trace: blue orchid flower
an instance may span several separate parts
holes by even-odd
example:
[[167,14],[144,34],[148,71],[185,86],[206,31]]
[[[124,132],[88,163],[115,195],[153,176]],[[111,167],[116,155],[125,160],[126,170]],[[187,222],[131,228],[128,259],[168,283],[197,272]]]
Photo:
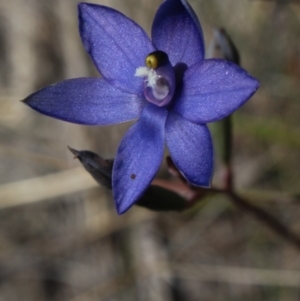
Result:
[[158,9],[152,27],[152,42],[148,37],[144,30],[133,21],[114,9],[99,5],[84,3],[79,3],[79,29],[84,46],[103,78],[79,78],[67,80],[44,88],[26,98],[25,103],[37,111],[54,118],[85,125],[108,125],[138,119],[122,139],[115,158],[112,181],[114,199],[118,213],[122,214],[136,202],[150,184],[158,170],[163,158],[165,140],[174,163],[183,175],[191,184],[209,188],[213,172],[213,148],[211,136],[206,123],[219,120],[229,115],[245,103],[259,87],[259,83],[243,69],[232,63],[221,59],[204,59],[204,42],[201,26],[193,10],[185,0],[165,0]]

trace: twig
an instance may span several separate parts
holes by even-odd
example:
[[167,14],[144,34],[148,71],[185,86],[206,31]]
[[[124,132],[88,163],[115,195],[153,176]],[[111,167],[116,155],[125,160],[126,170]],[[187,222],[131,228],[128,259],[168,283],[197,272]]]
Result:
[[[300,284],[300,275],[299,271],[293,270],[283,270],[250,268],[229,266],[210,265],[206,264],[184,263],[171,262],[166,264],[176,273],[177,277],[185,279],[191,279],[203,281],[217,281],[223,283],[230,283],[248,285],[258,285],[273,286],[292,287],[299,288]],[[165,270],[166,263],[160,262],[160,268],[161,276],[168,279],[168,269]]]
[[[291,4],[289,3],[296,4],[300,4],[300,1],[298,0],[257,0],[255,1],[268,2],[272,2],[278,4]],[[255,0],[251,0],[253,1]]]
[[2,209],[39,202],[45,200],[75,193],[97,187],[97,184],[91,178],[82,168],[79,167],[38,177],[0,185],[0,209]]
[[131,272],[129,271],[125,274],[118,275],[107,280],[103,283],[101,283],[84,291],[84,292],[79,293],[73,298],[67,300],[71,301],[93,300],[94,300],[95,296],[100,300],[100,298],[103,300],[118,292],[121,289],[130,285],[134,282],[134,278]]

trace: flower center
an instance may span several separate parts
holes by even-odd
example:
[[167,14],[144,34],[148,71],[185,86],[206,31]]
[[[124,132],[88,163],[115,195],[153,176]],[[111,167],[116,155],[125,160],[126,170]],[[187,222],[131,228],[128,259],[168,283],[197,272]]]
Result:
[[166,53],[161,51],[156,51],[149,54],[146,58],[145,62],[146,66],[136,68],[135,76],[142,77],[144,78],[144,94],[147,100],[152,103],[160,107],[167,105],[171,101],[174,94],[176,85],[174,69],[169,61],[168,57]]

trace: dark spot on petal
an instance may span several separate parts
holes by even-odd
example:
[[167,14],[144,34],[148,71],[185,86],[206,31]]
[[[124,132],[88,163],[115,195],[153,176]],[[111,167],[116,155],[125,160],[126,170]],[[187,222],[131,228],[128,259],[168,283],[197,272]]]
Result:
[[131,179],[135,179],[136,177],[136,175],[135,174],[131,174]]

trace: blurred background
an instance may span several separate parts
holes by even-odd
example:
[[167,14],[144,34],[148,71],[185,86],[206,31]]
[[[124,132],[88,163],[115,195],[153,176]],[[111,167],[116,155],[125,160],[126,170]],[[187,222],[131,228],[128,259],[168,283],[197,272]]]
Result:
[[[0,272],[0,301],[59,301],[132,300],[142,301],[251,300],[293,301],[300,300],[300,260],[299,251],[249,214],[236,208],[227,197],[220,195],[208,197],[192,209],[182,213],[157,213],[135,207],[121,217],[116,214],[110,192],[98,186],[67,149],[67,145],[80,150],[91,150],[106,158],[113,158],[121,138],[131,124],[103,127],[87,127],[70,124],[43,116],[29,109],[18,101],[41,87],[68,78],[98,75],[81,43],[77,28],[77,0],[0,0]],[[268,211],[300,235],[300,210],[298,202],[300,190],[300,126],[299,122],[300,106],[300,1],[246,0],[189,0],[201,20],[207,47],[211,43],[214,27],[224,27],[239,50],[242,66],[261,81],[261,87],[251,100],[233,116],[234,126],[234,168],[236,189],[252,202]],[[143,26],[149,34],[155,12],[160,4],[160,0],[95,0],[91,2],[115,7]],[[223,171],[220,160],[217,156],[214,182],[218,183]],[[220,154],[217,131],[213,128],[216,152]],[[164,166],[158,176],[169,177]]]

